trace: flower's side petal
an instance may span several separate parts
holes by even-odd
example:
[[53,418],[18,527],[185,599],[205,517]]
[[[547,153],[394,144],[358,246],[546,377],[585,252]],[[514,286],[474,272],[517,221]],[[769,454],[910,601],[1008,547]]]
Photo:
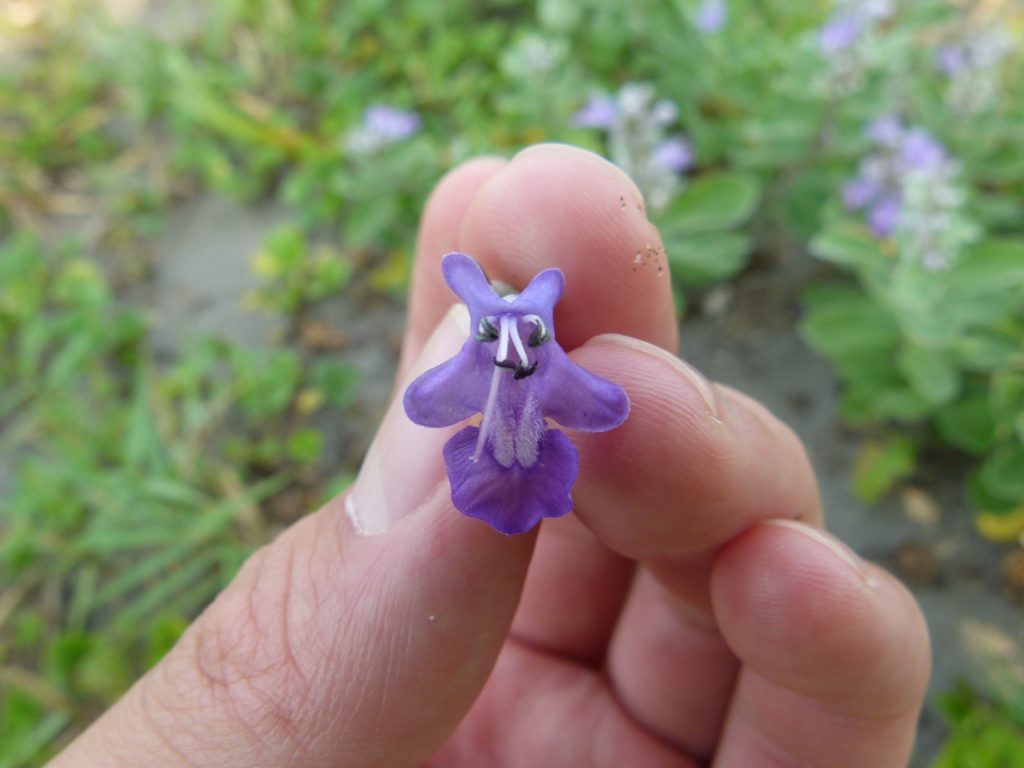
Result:
[[485,346],[470,338],[456,356],[416,378],[405,390],[403,401],[406,413],[413,422],[427,427],[445,427],[470,417],[482,411],[487,399],[490,372],[494,369]]
[[548,268],[537,274],[515,300],[515,308],[525,314],[535,314],[541,317],[553,332],[551,328],[554,307],[561,297],[564,289],[564,274],[558,268]]
[[498,531],[509,535],[527,532],[545,517],[561,517],[573,509],[570,491],[578,473],[578,455],[575,447],[565,434],[557,430],[548,430],[540,442],[537,462],[527,469],[517,464],[508,469],[498,463],[487,449],[477,459],[473,459],[479,432],[477,427],[467,427],[459,432],[445,445],[444,456],[452,492],[453,505],[463,514],[482,520]]
[[553,343],[548,343],[537,356],[541,359],[536,375],[537,399],[541,404],[543,415],[552,419],[564,427],[585,431],[598,432],[615,428],[624,422],[629,412],[629,400],[624,390],[616,384],[595,375],[572,362],[560,347]]
[[445,281],[453,292],[464,302],[469,310],[474,330],[482,317],[494,314],[508,308],[506,304],[494,293],[482,268],[474,259],[463,253],[453,252],[445,255],[442,260],[442,271]]

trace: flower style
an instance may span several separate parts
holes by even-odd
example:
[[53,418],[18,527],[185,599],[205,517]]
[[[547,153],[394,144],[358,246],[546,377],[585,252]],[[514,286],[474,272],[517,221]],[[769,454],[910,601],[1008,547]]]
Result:
[[444,455],[454,506],[465,515],[485,521],[498,531],[507,534],[525,533],[545,517],[562,517],[572,509],[570,492],[579,471],[576,447],[562,431],[548,427],[547,418],[569,429],[597,432],[620,426],[629,413],[628,397],[620,387],[592,374],[572,362],[554,339],[553,309],[563,292],[564,278],[560,269],[547,269],[537,274],[522,293],[501,297],[494,293],[481,267],[466,254],[450,253],[441,261],[444,280],[469,309],[473,333],[456,356],[415,379],[404,393],[404,407],[411,421],[427,427],[446,427],[482,413],[479,426],[466,426],[445,444]]

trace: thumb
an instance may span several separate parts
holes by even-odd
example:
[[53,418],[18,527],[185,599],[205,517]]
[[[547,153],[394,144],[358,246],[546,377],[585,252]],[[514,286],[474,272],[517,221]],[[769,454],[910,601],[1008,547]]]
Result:
[[[143,678],[122,699],[51,764],[55,768],[74,766],[226,766],[415,766],[421,764],[455,728],[480,691],[496,659],[513,617],[533,546],[533,536],[509,538],[457,513],[451,505],[440,454],[445,434],[409,423],[399,397],[391,406],[354,488],[297,524],[248,560],[235,579],[183,636],[163,661]],[[468,315],[461,306],[448,313],[424,348],[413,375],[452,356],[468,335]]]

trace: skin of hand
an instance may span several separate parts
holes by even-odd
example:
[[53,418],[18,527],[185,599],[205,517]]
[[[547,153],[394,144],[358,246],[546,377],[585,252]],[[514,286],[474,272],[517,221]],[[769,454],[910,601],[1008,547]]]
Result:
[[453,510],[440,451],[450,432],[413,426],[393,401],[354,487],[259,550],[160,663],[50,764],[55,768],[192,766],[413,767],[764,767],[891,768],[907,765],[930,669],[929,639],[921,612],[904,586],[824,532],[815,477],[794,433],[753,400],[707,380],[676,357],[677,329],[663,246],[630,179],[595,155],[565,146],[541,144],[509,160],[478,158],[450,172],[431,195],[421,226],[396,394],[418,373],[451,357],[468,335],[468,320],[440,278],[439,258],[452,249],[473,254],[494,279],[521,286],[545,266],[563,269],[568,287],[556,314],[559,340],[579,365],[626,388],[633,409],[625,425],[607,433],[572,435],[581,453],[573,516],[543,523],[538,532],[509,538]]

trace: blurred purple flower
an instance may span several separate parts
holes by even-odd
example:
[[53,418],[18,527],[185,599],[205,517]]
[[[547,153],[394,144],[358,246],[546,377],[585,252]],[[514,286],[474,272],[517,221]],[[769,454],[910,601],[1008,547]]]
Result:
[[574,116],[572,122],[576,127],[595,128],[607,130],[613,126],[618,115],[618,107],[615,99],[609,96],[597,96],[590,99]]
[[864,24],[862,19],[854,15],[842,12],[834,16],[821,27],[818,32],[818,41],[819,49],[826,55],[833,55],[841,52],[853,46],[864,32]]
[[682,173],[690,169],[694,162],[694,153],[691,145],[683,136],[673,136],[659,144],[654,150],[653,161],[659,166],[677,173]]
[[915,127],[905,133],[900,151],[900,164],[904,170],[918,170],[925,171],[939,168],[947,161],[948,157],[945,148],[923,128]]
[[384,142],[393,142],[403,140],[410,137],[419,131],[421,124],[420,116],[414,111],[401,109],[385,105],[372,105],[365,111],[363,122],[366,130]]
[[466,254],[450,253],[441,260],[444,280],[469,309],[473,333],[455,357],[418,377],[406,390],[402,402],[411,421],[429,427],[448,427],[482,412],[480,426],[466,426],[447,442],[443,452],[454,506],[465,515],[483,520],[504,534],[525,533],[546,517],[561,517],[572,509],[571,489],[579,472],[576,447],[564,433],[547,425],[547,418],[569,429],[597,432],[619,427],[629,413],[628,397],[621,388],[584,370],[571,361],[555,340],[553,310],[563,292],[564,276],[560,270],[550,268],[537,274],[521,294],[501,298],[494,293],[481,267]]
[[845,183],[842,189],[842,196],[844,205],[847,210],[860,210],[866,207],[882,193],[884,189],[883,185],[879,180],[866,178],[861,175]]
[[872,205],[867,216],[869,227],[878,238],[885,239],[892,235],[899,221],[902,206],[899,193],[891,193],[883,196]]
[[885,115],[870,122],[863,133],[877,147],[876,151],[862,159],[856,176],[845,183],[841,191],[844,207],[852,212],[866,210],[867,223],[878,238],[889,238],[899,225],[904,209],[904,187],[907,179],[912,175],[919,177],[924,174],[926,179],[939,178],[947,171],[951,161],[945,148],[922,127],[906,127],[896,115]]
[[884,115],[870,122],[864,132],[865,136],[871,140],[885,147],[892,148],[897,146],[904,136],[904,127],[900,119],[893,115]]
[[935,54],[935,66],[943,75],[952,76],[958,74],[966,69],[968,65],[968,58],[966,50],[962,45],[954,44],[950,44],[940,47]]
[[421,119],[415,111],[401,109],[390,106],[377,104],[371,106],[365,110],[361,124],[355,126],[341,137],[341,143],[345,150],[358,157],[369,157],[389,145],[409,138],[419,131],[421,124]]
[[725,0],[704,0],[697,10],[694,20],[695,27],[703,34],[713,34],[719,32],[724,26],[727,20],[728,10]]

